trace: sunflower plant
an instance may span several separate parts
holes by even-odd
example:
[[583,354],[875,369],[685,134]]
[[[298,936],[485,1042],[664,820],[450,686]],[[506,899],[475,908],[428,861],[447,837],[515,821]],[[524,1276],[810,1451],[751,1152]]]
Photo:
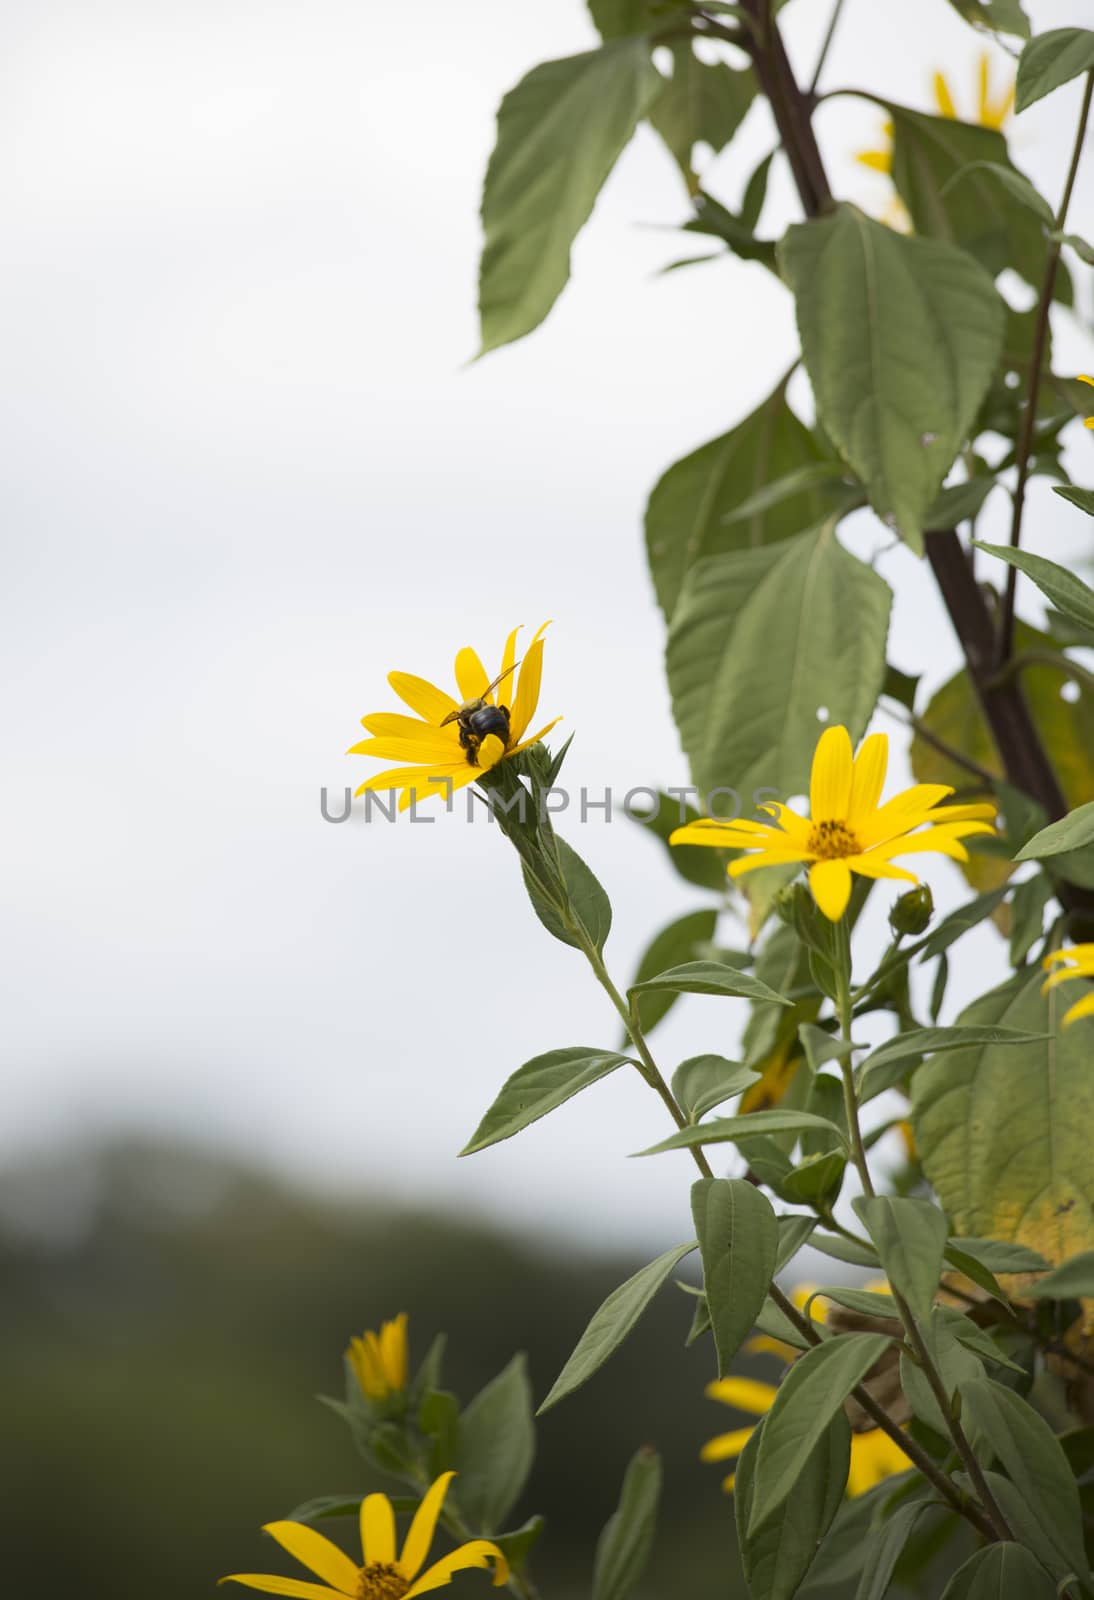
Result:
[[[571,245],[637,124],[646,121],[681,175],[681,231],[706,239],[725,275],[727,318],[747,314],[748,273],[773,273],[794,304],[801,354],[754,410],[662,473],[645,510],[646,556],[665,626],[667,690],[699,809],[664,805],[645,820],[699,905],[655,933],[628,983],[606,950],[613,923],[609,892],[552,821],[567,752],[539,711],[548,639],[500,629],[486,654],[458,641],[451,687],[402,670],[387,680],[402,706],[365,714],[363,795],[452,810],[454,792],[490,809],[544,931],[572,949],[604,993],[605,1043],[552,1045],[510,1072],[459,1153],[480,1156],[610,1075],[637,1073],[665,1114],[665,1134],[640,1156],[692,1168],[677,1244],[640,1269],[598,1307],[538,1407],[572,1403],[661,1291],[680,1294],[681,1338],[708,1351],[708,1397],[732,1409],[731,1428],[695,1448],[712,1465],[709,1517],[733,1519],[746,1592],[760,1600],[831,1594],[945,1596],[1094,1597],[1094,839],[1094,595],[1074,554],[1094,514],[1089,375],[1078,373],[1075,307],[1089,301],[1094,252],[1071,215],[1094,91],[1094,32],[1069,25],[1033,35],[1019,0],[916,0],[980,36],[973,101],[939,74],[927,109],[829,80],[829,48],[845,8],[835,0],[819,61],[802,77],[795,10],[762,0],[590,0],[592,47],[535,68],[505,96],[484,184],[480,304],[484,355],[541,325],[568,281]],[[465,1576],[533,1600],[549,1544],[540,1515],[518,1520],[535,1458],[534,1393],[519,1355],[465,1406],[442,1383],[439,1339],[412,1374],[406,1317],[383,1306],[388,1322],[349,1341],[340,1413],[368,1467],[401,1488],[311,1501],[265,1530],[296,1571],[234,1574],[231,1581],[281,1595],[404,1600]],[[642,1588],[655,1537],[663,1464],[643,1438],[639,1394],[634,1455],[589,1567],[592,1600],[671,1591]],[[889,176],[901,215],[893,227],[833,190],[818,112],[838,93],[884,115],[887,147],[866,159]],[[1013,159],[1007,137],[1050,95],[1062,143],[1059,180],[1045,196]],[[726,1001],[713,1051],[676,1063],[651,1039],[667,1014],[696,994]],[[937,604],[917,658],[893,659],[889,610],[924,566]],[[752,173],[742,169],[735,134],[755,101],[766,101],[779,143]],[[789,172],[798,211],[788,221],[766,197],[774,164]],[[964,664],[944,683],[935,677],[937,630],[949,628]],[[739,1563],[728,1556],[707,1587],[725,1594]],[[890,740],[914,781],[889,783]],[[827,1282],[801,1284],[800,1251]],[[713,800],[751,795],[727,818]]]

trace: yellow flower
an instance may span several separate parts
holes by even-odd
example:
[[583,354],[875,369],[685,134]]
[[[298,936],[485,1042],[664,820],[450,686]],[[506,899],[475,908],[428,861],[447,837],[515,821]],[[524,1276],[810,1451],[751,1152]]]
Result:
[[[541,740],[560,718],[524,737],[539,700],[545,622],[537,632],[520,664],[516,657],[517,627],[507,636],[499,674],[491,680],[478,655],[470,646],[460,650],[455,659],[455,675],[460,701],[426,680],[407,673],[391,672],[388,683],[416,716],[386,712],[364,716],[361,723],[372,737],[352,746],[349,752],[407,763],[375,774],[355,791],[358,796],[369,790],[400,789],[399,810],[439,794],[449,798],[454,790],[472,782],[504,759]],[[520,668],[514,695],[511,680],[518,663]]]
[[[886,1478],[904,1471],[912,1464],[901,1448],[879,1428],[853,1433],[846,1491],[850,1497],[861,1495]],[[708,1396],[755,1416],[762,1416],[770,1410],[778,1390],[774,1385],[749,1379],[729,1377],[707,1384],[705,1392]],[[738,1458],[755,1428],[746,1426],[715,1437],[702,1446],[701,1459],[710,1462]],[[734,1487],[735,1473],[723,1480],[723,1488],[729,1493]]]
[[494,1564],[494,1585],[499,1586],[507,1582],[509,1567],[500,1549],[490,1541],[478,1539],[464,1544],[422,1572],[448,1485],[455,1474],[447,1471],[430,1486],[415,1514],[400,1556],[396,1555],[395,1513],[388,1497],[378,1492],[364,1498],[359,1515],[363,1565],[357,1566],[338,1546],[305,1524],[287,1520],[267,1524],[263,1529],[302,1564],[324,1581],[320,1584],[267,1574],[235,1574],[223,1579],[274,1594],[312,1600],[407,1600],[450,1582],[455,1571]]
[[[1079,374],[1077,380],[1089,385],[1094,386],[1094,378],[1089,375]],[[1090,429],[1094,429],[1094,415],[1085,419],[1084,426]]]
[[[1066,981],[1077,978],[1094,979],[1094,942],[1076,945],[1055,951],[1044,958],[1043,964],[1046,969],[1065,963],[1061,969],[1051,974],[1042,986],[1042,994]],[[1063,1025],[1066,1027],[1083,1017],[1094,1016],[1094,991],[1072,1006],[1063,1017]]]
[[810,787],[810,818],[803,818],[786,805],[771,802],[758,808],[775,815],[776,823],[741,819],[731,823],[702,818],[672,832],[669,844],[696,844],[754,852],[731,862],[727,870],[733,878],[763,866],[808,862],[810,887],[821,912],[834,922],[844,914],[851,892],[853,875],[918,882],[913,874],[892,864],[893,855],[931,851],[962,861],[969,859],[961,838],[978,833],[991,833],[995,807],[985,804],[943,806],[937,803],[953,792],[947,785],[917,784],[878,806],[887,768],[888,740],[883,733],[868,737],[855,758],[846,728],[834,725],[823,732],[813,758]]
[[392,1320],[383,1323],[379,1335],[369,1330],[360,1337],[352,1337],[345,1353],[363,1393],[370,1399],[381,1400],[404,1389],[407,1381],[407,1316],[405,1311]]

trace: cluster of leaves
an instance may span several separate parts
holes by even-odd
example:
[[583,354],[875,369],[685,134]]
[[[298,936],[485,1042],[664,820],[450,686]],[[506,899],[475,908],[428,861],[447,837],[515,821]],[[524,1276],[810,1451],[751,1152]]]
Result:
[[[657,1257],[597,1310],[543,1405],[568,1397],[613,1353],[688,1252],[699,1251],[703,1274],[689,1337],[709,1336],[723,1374],[755,1326],[798,1353],[738,1466],[735,1508],[747,1580],[757,1598],[785,1600],[815,1584],[855,1583],[861,1600],[877,1600],[916,1547],[932,1551],[969,1521],[987,1540],[951,1576],[947,1596],[1094,1594],[1084,1478],[1094,1461],[1094,1428],[1056,1432],[1029,1400],[1053,1372],[1055,1406],[1088,1424],[1089,1320],[1080,1303],[1094,1299],[1094,1184],[1087,1155],[1094,1113],[1084,1030],[1062,1031],[1056,993],[1042,995],[1040,962],[1094,881],[1094,681],[1073,652],[1094,647],[1094,593],[1068,569],[1019,547],[1025,481],[1045,475],[1072,506],[1094,515],[1094,493],[1071,485],[1061,459],[1064,429],[1089,407],[1090,393],[1053,365],[1050,308],[1073,303],[1071,271],[1094,255],[1014,164],[1002,132],[880,101],[892,125],[892,180],[912,229],[899,232],[827,196],[778,240],[759,235],[772,156],[747,177],[737,212],[707,192],[693,164],[699,147],[723,151],[778,63],[772,7],[668,0],[589,0],[601,46],[536,68],[504,99],[485,187],[481,303],[484,352],[541,324],[568,279],[570,248],[615,160],[645,119],[680,167],[691,212],[683,230],[720,241],[727,255],[776,273],[791,294],[817,414],[811,425],[789,405],[786,375],[748,417],[668,469],[651,493],[645,522],[650,570],[667,626],[666,666],[676,722],[697,788],[792,795],[805,789],[821,716],[861,737],[882,698],[913,717],[915,775],[993,795],[1003,828],[978,846],[966,871],[976,897],[914,940],[902,926],[850,998],[852,1019],[885,1012],[899,1031],[862,1058],[836,1012],[840,950],[805,890],[786,894],[779,871],[751,877],[748,951],[717,945],[726,865],[710,851],[670,851],[683,878],[719,897],[656,934],[624,998],[603,967],[611,905],[589,868],[548,829],[514,843],[551,864],[549,901],[528,884],[547,930],[586,954],[625,1024],[623,1046],[554,1049],[516,1070],[483,1118],[464,1155],[506,1139],[620,1067],[636,1068],[675,1110],[677,1131],[643,1155],[689,1149],[705,1171],[691,1192],[695,1237]],[[968,527],[961,555],[969,570],[979,548],[999,576],[1023,573],[1049,601],[1047,628],[1000,623],[995,678],[975,659],[917,711],[918,680],[887,660],[890,584],[840,542],[842,519],[866,506],[914,556]],[[910,1100],[915,1149],[902,1194],[857,1198],[858,1234],[833,1215],[858,1139],[857,1110],[895,1089]],[[1033,38],[1017,0],[953,0],[967,22],[1020,38],[1017,111],[1094,68],[1094,33],[1065,27]],[[661,1081],[645,1038],[682,994],[745,998],[751,1007],[740,1059],[694,1056]],[[896,1368],[914,1471],[844,1504],[852,1402],[877,1421],[879,1375]],[[886,1294],[830,1286],[821,1291],[859,1320],[853,1329],[790,1317],[775,1278],[805,1242],[839,1261],[885,1273]],[[989,918],[1008,935],[1013,976],[942,1025],[952,947]],[[993,697],[1020,687],[1070,814],[1016,780],[992,719]],[[976,519],[993,493],[1016,504],[1011,546],[976,540]],[[712,1177],[702,1152],[728,1143],[747,1160],[747,1179]],[[1040,295],[1032,312],[1014,312],[996,285],[1010,271]],[[910,971],[935,966],[925,1017]],[[712,40],[745,50],[750,67],[711,57]],[[669,801],[650,825],[663,840],[680,819]],[[989,631],[1011,603],[995,590]],[[906,1192],[927,1180],[938,1202]],[[894,1123],[872,1127],[867,1149]]]

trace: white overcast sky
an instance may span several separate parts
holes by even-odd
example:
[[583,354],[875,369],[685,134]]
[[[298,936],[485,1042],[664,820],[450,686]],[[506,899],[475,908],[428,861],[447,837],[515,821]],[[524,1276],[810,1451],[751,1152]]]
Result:
[[[318,790],[358,783],[371,765],[345,755],[363,713],[394,706],[384,679],[393,666],[445,679],[461,644],[495,656],[510,625],[552,617],[541,708],[577,733],[567,777],[598,789],[687,782],[663,684],[661,624],[644,567],[639,525],[645,494],[667,464],[743,417],[793,355],[790,299],[761,268],[727,261],[658,278],[695,241],[665,230],[687,210],[673,164],[645,129],[626,152],[574,253],[574,283],[535,336],[474,366],[479,190],[500,95],[536,62],[585,49],[594,37],[580,1],[380,4],[375,0],[8,1],[0,50],[0,298],[5,746],[0,1012],[6,1080],[0,1161],[120,1130],[207,1140],[312,1182],[453,1204],[546,1232],[667,1244],[686,1231],[686,1156],[639,1164],[624,1158],[666,1131],[657,1101],[619,1075],[511,1143],[461,1163],[454,1156],[510,1070],[555,1045],[615,1043],[613,1017],[578,957],[543,935],[524,900],[513,858],[494,832],[442,816],[430,827],[323,823]],[[945,65],[971,113],[978,41],[942,0],[849,0],[826,77],[926,106],[932,66]],[[610,890],[618,922],[607,951],[621,981],[654,928],[697,902],[631,823],[570,829]],[[891,654],[941,680],[958,658],[924,573],[900,551],[882,569],[900,586]],[[821,113],[820,132],[839,192],[880,210],[886,185],[849,158],[877,138],[880,115],[869,103],[839,98]],[[1055,201],[1076,112],[1070,89],[1021,118],[1014,153]],[[732,1050],[740,1019],[732,1003],[694,1000],[655,1037],[667,1068],[699,1049]],[[772,135],[760,107],[707,181],[732,203]],[[1028,527],[1040,549],[1077,552],[1081,518],[1037,486]],[[783,20],[795,63],[811,64],[829,10],[823,0],[791,0]],[[999,961],[994,934],[982,934],[963,992],[983,986]],[[1029,6],[1039,28],[1090,19],[1077,1]],[[773,233],[796,213],[781,173],[764,220]],[[1090,228],[1094,164],[1087,156],[1072,223]],[[1092,349],[1073,322],[1059,330],[1083,368]],[[945,865],[931,874],[943,900],[961,890]]]

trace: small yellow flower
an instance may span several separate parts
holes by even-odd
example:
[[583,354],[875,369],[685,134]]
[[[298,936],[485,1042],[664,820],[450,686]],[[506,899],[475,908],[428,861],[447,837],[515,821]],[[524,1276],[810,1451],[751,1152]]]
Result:
[[[1089,385],[1094,386],[1094,378],[1089,375],[1079,374],[1077,380]],[[1089,429],[1094,429],[1094,415],[1085,419],[1084,426]]]
[[452,1574],[464,1569],[494,1565],[494,1586],[507,1582],[509,1567],[500,1549],[490,1541],[479,1539],[467,1542],[422,1572],[448,1486],[455,1474],[447,1471],[430,1486],[416,1511],[400,1555],[396,1555],[395,1514],[390,1500],[381,1492],[364,1498],[360,1512],[362,1566],[357,1566],[338,1546],[305,1524],[287,1520],[266,1525],[264,1530],[305,1567],[324,1581],[320,1584],[267,1574],[234,1574],[221,1580],[300,1600],[407,1600],[451,1582]]
[[[542,739],[559,718],[525,738],[526,731],[538,705],[542,665],[544,623],[535,635],[521,663],[516,659],[517,627],[507,636],[499,674],[491,680],[476,651],[466,646],[455,657],[455,675],[460,701],[421,677],[399,672],[389,673],[388,683],[416,716],[388,712],[371,714],[360,720],[371,737],[352,746],[348,752],[408,763],[374,774],[355,791],[357,795],[376,790],[400,789],[399,811],[437,795],[451,796],[454,790],[472,782],[500,762]],[[513,693],[513,674],[519,664],[520,670]]]
[[369,1330],[360,1337],[352,1337],[345,1353],[363,1393],[370,1399],[382,1400],[405,1389],[407,1380],[407,1315],[404,1311],[392,1320],[383,1323],[379,1334]]
[[[1062,969],[1054,972],[1047,978],[1042,987],[1044,993],[1069,980],[1077,978],[1094,979],[1094,942],[1076,945],[1055,951],[1044,958],[1043,964],[1046,969],[1060,965]],[[1094,991],[1072,1006],[1063,1016],[1063,1026],[1068,1026],[1081,1018],[1094,1016]]]
[[[901,1448],[879,1428],[862,1432],[853,1431],[846,1492],[851,1497],[861,1495],[886,1478],[904,1471],[912,1464]],[[705,1391],[708,1396],[754,1416],[763,1416],[772,1408],[777,1392],[776,1386],[750,1379],[728,1377],[708,1384]],[[755,1428],[747,1425],[713,1438],[702,1447],[701,1460],[711,1462],[738,1458]],[[734,1487],[735,1473],[723,1480],[723,1488],[730,1493]]]
[[995,808],[988,804],[940,806],[939,802],[954,791],[946,785],[917,784],[878,806],[887,768],[888,743],[886,734],[868,736],[855,758],[847,729],[834,725],[823,732],[813,758],[810,786],[810,818],[803,818],[786,805],[771,802],[758,808],[777,817],[775,823],[741,819],[731,823],[704,818],[672,832],[669,844],[695,844],[752,851],[730,863],[728,871],[733,878],[762,866],[808,863],[810,888],[821,911],[830,921],[838,921],[846,909],[852,888],[852,875],[918,882],[913,874],[892,864],[893,855],[931,851],[962,861],[969,859],[961,839],[977,833],[991,833]]

